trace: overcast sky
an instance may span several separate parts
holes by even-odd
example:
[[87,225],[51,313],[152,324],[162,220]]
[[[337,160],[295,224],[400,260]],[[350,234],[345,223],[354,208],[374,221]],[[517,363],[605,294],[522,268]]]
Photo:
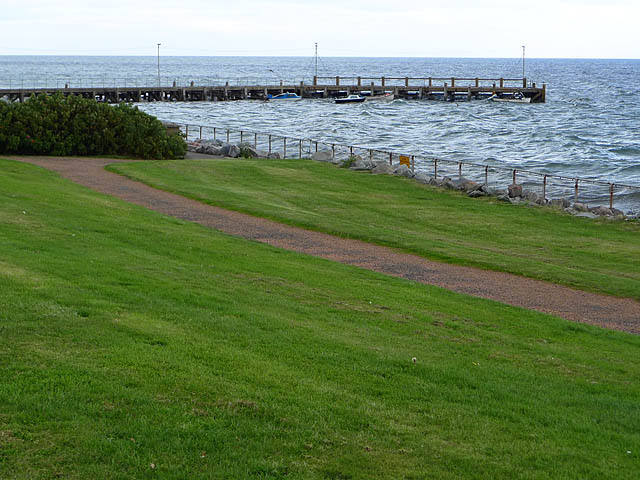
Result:
[[528,58],[640,58],[640,0],[544,0],[530,1],[482,0],[434,0],[308,0],[304,1],[206,0],[114,0],[97,2],[92,0],[0,0],[0,55],[155,55],[160,42],[162,55],[245,55],[312,56],[314,42],[319,42],[319,56],[509,57],[521,57],[522,45],[526,45]]

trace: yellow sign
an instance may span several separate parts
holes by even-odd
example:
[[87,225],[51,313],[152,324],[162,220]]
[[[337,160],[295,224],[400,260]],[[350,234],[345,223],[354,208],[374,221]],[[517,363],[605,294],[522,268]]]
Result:
[[407,167],[411,167],[410,162],[410,160],[409,156],[401,155],[399,157],[399,163],[402,165],[406,165]]

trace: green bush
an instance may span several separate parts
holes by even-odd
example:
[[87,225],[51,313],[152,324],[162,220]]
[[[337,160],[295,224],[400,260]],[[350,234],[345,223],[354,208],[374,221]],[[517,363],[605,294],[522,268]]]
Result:
[[11,154],[64,156],[68,155],[81,156],[114,155],[148,159],[183,158],[186,152],[186,144],[180,135],[167,135],[165,127],[159,120],[126,103],[114,106],[97,102],[93,99],[57,94],[33,97],[23,103],[11,104],[0,102],[0,153]]

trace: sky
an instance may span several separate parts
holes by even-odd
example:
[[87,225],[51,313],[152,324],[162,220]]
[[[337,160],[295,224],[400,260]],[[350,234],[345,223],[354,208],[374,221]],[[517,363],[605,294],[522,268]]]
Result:
[[640,0],[540,0],[529,2],[494,0],[434,0],[309,0],[305,1],[207,0],[111,0],[107,2],[88,0],[0,0],[0,55],[156,55],[159,42],[162,55],[173,56],[252,56],[313,56],[316,41],[321,57],[344,56],[377,57],[449,57],[504,58],[521,57],[523,44],[528,58],[640,58]]

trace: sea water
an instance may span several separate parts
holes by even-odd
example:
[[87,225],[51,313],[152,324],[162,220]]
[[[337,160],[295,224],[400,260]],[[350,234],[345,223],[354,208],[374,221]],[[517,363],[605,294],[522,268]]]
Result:
[[[163,120],[276,134],[388,150],[451,160],[517,168],[544,173],[634,185],[640,184],[640,60],[528,59],[525,63],[525,74],[529,82],[547,85],[547,102],[542,104],[510,104],[481,101],[463,102],[400,100],[339,106],[328,100],[304,100],[297,102],[267,102],[252,100],[225,102],[161,102],[140,104],[141,109]],[[160,77],[158,77],[158,57],[10,56],[0,56],[0,87],[79,86],[157,85],[159,80],[162,84],[220,84],[225,81],[238,84],[310,82],[316,71],[315,59],[299,57],[160,57]],[[318,76],[521,78],[523,65],[520,59],[388,58],[319,58]],[[639,192],[629,194],[625,200],[626,205],[640,205]]]

